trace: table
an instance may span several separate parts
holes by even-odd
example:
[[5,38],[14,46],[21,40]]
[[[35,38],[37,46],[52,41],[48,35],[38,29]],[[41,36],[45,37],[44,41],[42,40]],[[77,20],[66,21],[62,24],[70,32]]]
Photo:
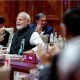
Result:
[[[29,63],[27,62],[23,62],[12,60],[11,61],[10,66],[11,64],[11,69],[10,80],[14,80],[14,71],[24,72],[25,73],[29,73],[30,69],[32,69],[36,68],[36,64]],[[0,62],[0,65],[4,63]]]

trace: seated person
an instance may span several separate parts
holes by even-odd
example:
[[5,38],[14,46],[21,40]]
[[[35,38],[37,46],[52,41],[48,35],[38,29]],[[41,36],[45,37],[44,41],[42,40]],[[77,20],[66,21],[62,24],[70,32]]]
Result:
[[[14,34],[10,48],[10,54],[16,54],[23,55],[21,54],[25,51],[31,50],[31,54],[32,53],[37,50],[36,44],[37,45],[42,44],[44,47],[44,42],[42,40],[40,36],[37,32],[34,32],[34,29],[31,29],[30,26],[31,19],[29,14],[25,12],[22,12],[18,14],[16,21],[16,26],[17,30]],[[22,50],[20,53],[20,48],[22,48]]]
[[0,16],[0,45],[6,47],[8,42],[10,33],[9,32],[5,30],[4,25],[4,23],[5,21],[3,16]]
[[[36,24],[32,24],[31,27],[32,28],[36,30],[34,31],[36,31],[40,34],[46,35],[47,33],[49,36],[49,38],[51,33],[53,33],[53,28],[51,26],[47,25],[47,21],[46,16],[44,13],[40,13],[36,15]],[[48,39],[50,40],[50,38]],[[49,42],[49,41],[48,40],[48,42]]]

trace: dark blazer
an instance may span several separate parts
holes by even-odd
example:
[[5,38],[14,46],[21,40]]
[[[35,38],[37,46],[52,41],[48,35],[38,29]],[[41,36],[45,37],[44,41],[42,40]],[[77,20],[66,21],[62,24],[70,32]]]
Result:
[[[33,34],[34,30],[30,29],[30,27],[28,26],[20,30],[16,31],[13,37],[10,49],[10,54],[18,54],[19,50],[21,47],[21,43],[23,39],[25,39],[23,52],[27,50],[29,50],[33,48],[34,46],[35,48],[35,45],[31,45],[30,42],[31,35]],[[22,51],[21,54],[22,56]]]

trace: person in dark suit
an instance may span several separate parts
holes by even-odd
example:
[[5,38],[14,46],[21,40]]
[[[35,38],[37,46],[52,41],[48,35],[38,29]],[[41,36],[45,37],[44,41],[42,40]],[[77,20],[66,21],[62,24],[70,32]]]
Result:
[[[47,19],[45,14],[44,13],[40,13],[36,15],[36,24],[32,24],[31,27],[32,28],[34,29],[40,34],[46,35],[47,33],[49,36],[49,40],[50,38],[50,34],[53,33],[53,27],[49,26],[47,23]],[[49,41],[48,40],[48,42],[49,42]]]
[[17,30],[14,34],[11,44],[10,49],[10,54],[15,54],[22,55],[23,53],[24,52],[29,51],[29,53],[34,53],[37,49],[37,47],[36,46],[40,44],[44,45],[44,43],[41,38],[39,34],[38,33],[33,30],[35,29],[31,29],[30,26],[31,18],[29,14],[25,12],[20,12],[17,17],[16,22],[16,26]]
[[0,45],[6,47],[9,39],[10,33],[7,31],[6,31],[4,26],[5,20],[3,16],[0,16]]

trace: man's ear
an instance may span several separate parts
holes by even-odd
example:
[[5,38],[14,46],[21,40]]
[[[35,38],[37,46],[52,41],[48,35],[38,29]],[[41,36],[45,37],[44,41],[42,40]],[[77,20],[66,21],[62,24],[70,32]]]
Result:
[[30,24],[31,22],[31,20],[26,20],[26,23]]
[[31,20],[28,20],[29,24],[31,23]]

